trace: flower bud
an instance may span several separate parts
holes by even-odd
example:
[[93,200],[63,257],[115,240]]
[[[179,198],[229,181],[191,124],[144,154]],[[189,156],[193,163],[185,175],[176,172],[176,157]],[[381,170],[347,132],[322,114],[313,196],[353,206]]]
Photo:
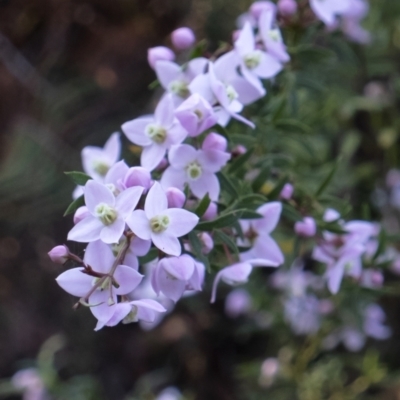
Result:
[[234,147],[231,152],[232,156],[232,157],[236,157],[245,154],[247,151],[246,147],[242,145],[238,145]]
[[202,218],[205,220],[212,220],[216,218],[218,210],[217,209],[217,204],[213,202],[211,202],[207,209]]
[[210,253],[214,246],[214,242],[211,236],[207,232],[203,232],[199,235],[199,239],[202,245],[202,252],[203,254],[207,254]]
[[70,252],[66,245],[60,245],[55,247],[54,247],[48,254],[52,261],[59,264],[63,264],[68,260]]
[[268,10],[270,10],[275,11],[276,7],[272,2],[268,1],[257,1],[252,4],[249,11],[252,16],[257,19],[259,18],[263,11]]
[[175,59],[175,55],[172,50],[166,47],[162,46],[156,46],[158,47],[149,48],[148,51],[148,61],[150,66],[154,69],[157,61],[165,60],[166,61],[172,61]]
[[214,150],[225,151],[227,148],[227,143],[228,145],[226,138],[221,135],[214,132],[210,132],[212,133],[208,134],[204,141],[202,145],[202,149],[205,150]]
[[189,48],[194,44],[196,39],[194,34],[192,30],[191,29],[186,27],[181,27],[183,28],[179,28],[172,32],[171,37],[172,42],[175,48],[179,50],[184,50]]
[[252,302],[251,298],[249,294],[246,290],[242,289],[236,289],[228,293],[230,294],[226,297],[225,304],[225,313],[228,317],[232,318],[236,318],[240,316],[249,312],[252,306]]
[[149,171],[145,168],[141,167],[133,167],[129,169],[124,178],[124,184],[126,188],[137,186],[141,186],[145,188],[146,190],[150,188],[151,184],[151,175]]
[[170,187],[165,191],[166,193],[167,198],[168,202],[168,208],[182,208],[185,203],[186,199],[186,197],[184,193],[180,190],[174,187]]
[[286,16],[290,16],[294,15],[297,11],[297,4],[295,0],[279,0],[277,4],[278,10],[281,15]]
[[80,206],[76,211],[73,218],[74,224],[76,224],[91,214],[86,206]]
[[301,221],[296,222],[294,229],[297,235],[307,237],[311,237],[315,235],[316,233],[316,224],[315,220],[311,217],[306,217]]
[[286,200],[290,200],[293,194],[294,189],[292,184],[288,183],[286,183],[282,189],[280,196],[281,198]]

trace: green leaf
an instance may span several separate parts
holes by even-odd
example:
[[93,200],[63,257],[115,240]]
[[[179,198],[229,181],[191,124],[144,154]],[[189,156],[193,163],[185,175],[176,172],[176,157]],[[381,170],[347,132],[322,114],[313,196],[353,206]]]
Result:
[[334,176],[337,171],[339,165],[339,161],[341,160],[340,156],[336,161],[333,167],[325,179],[320,185],[316,192],[315,191],[315,196],[316,198],[320,197],[329,185],[331,182]]
[[202,57],[207,48],[207,41],[204,39],[197,43],[197,44],[190,53],[189,57],[189,61],[190,60],[197,58]]
[[297,222],[303,220],[303,218],[302,216],[294,207],[287,203],[283,203],[282,215],[286,218],[294,222]]
[[82,172],[76,171],[72,171],[70,172],[64,172],[65,174],[71,178],[74,183],[80,186],[84,186],[88,180],[90,180],[93,178],[88,175]]
[[148,85],[148,89],[151,90],[153,90],[160,86],[160,81],[159,83],[158,79],[155,80]]
[[387,238],[386,236],[386,232],[382,229],[381,228],[379,235],[379,240],[377,249],[373,257],[373,261],[375,261],[378,257],[381,253],[382,254],[386,247]]
[[82,194],[81,196],[74,200],[68,207],[64,214],[64,216],[66,216],[73,213],[80,207],[85,205],[84,197]]
[[239,196],[239,195],[234,185],[231,180],[227,175],[222,172],[217,172],[217,176],[221,185],[221,188],[227,192],[231,197],[236,198]]
[[252,148],[245,153],[236,158],[230,165],[229,170],[230,173],[233,173],[240,169],[244,164],[246,164],[252,155],[254,151],[254,148]]
[[322,230],[324,230],[337,234],[345,234],[349,233],[347,231],[343,229],[343,227],[336,222],[332,222],[328,223],[322,221],[318,223],[318,227]]
[[201,231],[211,231],[214,229],[219,229],[231,226],[240,218],[242,214],[242,210],[236,210],[225,214],[211,221],[201,222],[194,228]]
[[234,252],[237,256],[239,253],[238,248],[234,241],[233,241],[231,237],[224,233],[223,231],[217,230],[218,231],[214,231],[214,240],[218,243],[226,244],[230,250]]
[[255,192],[258,192],[267,180],[270,174],[271,168],[271,167],[269,164],[262,169],[261,170],[258,175],[255,179],[252,184],[252,187]]
[[230,139],[229,136],[227,129],[217,124],[217,125],[214,126],[213,129],[214,130],[223,136],[228,140],[229,143]]
[[211,200],[208,193],[206,193],[206,194],[202,199],[198,205],[195,211],[195,214],[200,218],[203,216],[209,206],[211,202]]
[[211,271],[210,265],[208,259],[202,252],[202,244],[195,231],[191,231],[188,235],[188,236],[190,242],[191,248],[196,258],[204,264],[208,272],[212,272]]
[[281,119],[276,122],[275,125],[277,128],[285,131],[296,132],[307,133],[311,131],[310,127],[300,121],[293,119]]
[[241,212],[241,219],[259,219],[264,217],[260,214],[254,211],[250,210],[240,210]]
[[146,255],[142,257],[138,257],[139,263],[139,265],[143,265],[148,263],[153,260],[157,258],[159,254],[159,252],[157,248],[152,248]]
[[240,209],[244,208],[246,209],[250,209],[255,208],[265,203],[267,200],[263,195],[259,194],[250,194],[248,195],[240,198],[235,204],[235,208]]
[[278,182],[274,188],[275,189],[272,189],[270,193],[267,194],[268,199],[272,200],[278,198],[284,186],[287,182],[288,180],[287,176],[283,176]]

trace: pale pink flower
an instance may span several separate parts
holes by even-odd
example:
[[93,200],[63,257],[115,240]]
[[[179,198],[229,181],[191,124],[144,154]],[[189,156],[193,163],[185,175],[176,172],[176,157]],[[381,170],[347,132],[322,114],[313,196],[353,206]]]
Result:
[[64,264],[68,259],[70,253],[68,247],[64,245],[60,245],[55,247],[48,253],[48,254],[51,260],[56,263],[60,264]]
[[310,5],[312,9],[318,18],[328,26],[334,26],[336,22],[338,15],[342,14],[347,11],[350,5],[352,0],[310,0]]

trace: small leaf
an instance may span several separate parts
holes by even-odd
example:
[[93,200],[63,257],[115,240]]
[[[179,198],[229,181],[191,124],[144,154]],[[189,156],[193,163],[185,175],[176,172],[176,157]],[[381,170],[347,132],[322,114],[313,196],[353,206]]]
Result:
[[208,208],[211,202],[211,200],[208,193],[206,193],[206,194],[202,199],[198,205],[195,211],[195,214],[200,218],[202,217]]
[[233,173],[240,169],[250,158],[252,155],[254,151],[254,148],[252,148],[245,153],[236,158],[230,165],[229,170],[230,173]]
[[258,175],[255,179],[252,184],[252,187],[255,192],[258,192],[267,180],[270,174],[271,168],[271,167],[272,166],[268,165],[262,169],[261,170]]
[[232,238],[230,237],[222,231],[218,230],[214,232],[214,240],[223,244],[226,244],[230,250],[232,250],[237,256],[239,252],[238,249],[238,248]]
[[190,54],[189,57],[190,60],[197,58],[202,57],[207,48],[207,42],[204,38],[203,40],[199,41],[193,49]]
[[300,121],[293,119],[281,119],[275,123],[275,126],[279,129],[286,131],[296,132],[307,133],[311,131],[310,127]]
[[74,183],[80,186],[84,186],[87,182],[87,181],[93,179],[90,176],[82,172],[76,171],[73,171],[69,172],[63,172],[72,179]]
[[283,176],[278,182],[274,188],[275,189],[272,189],[270,193],[267,194],[268,199],[272,200],[278,198],[283,188],[287,182],[288,180],[287,176]]
[[213,129],[214,130],[223,136],[228,140],[228,143],[230,140],[229,135],[227,129],[223,127],[222,126],[217,124],[217,125],[214,126]]
[[283,203],[282,215],[288,219],[294,222],[297,222],[303,220],[303,218],[302,216],[294,207],[287,203]]
[[235,208],[239,209],[243,208],[250,209],[255,208],[265,203],[267,200],[263,195],[259,194],[250,194],[248,195],[240,198],[235,204]]
[[235,198],[239,196],[239,195],[234,185],[229,177],[222,172],[218,172],[217,175],[221,185],[221,188],[227,192],[231,197]]
[[344,230],[342,226],[335,222],[328,223],[320,221],[322,222],[318,223],[318,227],[322,230],[324,230],[337,234],[346,234],[349,233],[345,230]]
[[159,252],[157,248],[152,248],[146,255],[142,257],[138,257],[139,263],[139,265],[143,265],[148,263],[151,261],[152,261],[158,257]]
[[73,201],[68,207],[64,214],[64,216],[66,216],[73,213],[80,207],[85,205],[85,203],[84,196],[82,195]]
[[259,219],[264,217],[260,214],[254,211],[250,210],[241,210],[241,219]]
[[201,222],[194,228],[201,231],[211,231],[214,229],[219,229],[231,226],[240,218],[242,214],[242,210],[237,210],[228,213],[217,218],[211,221]]
[[155,80],[148,85],[148,89],[151,90],[153,90],[160,86],[160,81],[159,83],[158,79]]
[[334,176],[337,171],[341,158],[339,157],[335,163],[333,167],[325,179],[321,184],[315,193],[315,197],[317,198],[320,197],[329,185],[331,182]]
[[212,272],[211,271],[210,265],[208,259],[202,252],[202,244],[195,231],[191,231],[188,235],[188,236],[190,242],[191,248],[196,258],[204,264],[208,272]]
[[387,239],[386,237],[386,233],[382,228],[379,234],[379,240],[377,249],[373,257],[373,261],[375,261],[378,257],[381,253],[382,254],[386,247],[386,243]]

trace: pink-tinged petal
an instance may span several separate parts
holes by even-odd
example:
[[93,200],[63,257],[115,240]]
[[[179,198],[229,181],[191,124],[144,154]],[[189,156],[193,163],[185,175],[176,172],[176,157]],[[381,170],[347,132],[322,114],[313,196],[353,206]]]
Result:
[[266,91],[262,85],[257,78],[250,78],[253,80],[250,82],[246,79],[239,76],[230,82],[235,89],[238,94],[240,103],[244,105],[250,104],[258,100],[266,95]]
[[199,94],[211,104],[214,104],[216,101],[214,94],[212,90],[209,78],[209,74],[207,73],[208,74],[203,74],[199,75],[195,78],[193,80],[189,85],[188,87],[191,93],[194,94]]
[[328,289],[330,290],[332,294],[337,294],[339,290],[343,277],[345,266],[346,265],[342,262],[338,262],[337,264],[330,268],[328,270],[326,274],[327,281],[328,285]]
[[151,245],[151,241],[149,240],[144,240],[138,237],[135,237],[131,240],[130,251],[137,256],[144,256],[149,252]]
[[184,184],[187,178],[186,175],[185,171],[182,169],[175,169],[172,167],[168,167],[164,172],[160,182],[165,191],[166,190],[171,187],[174,187],[180,190],[184,190]]
[[122,295],[127,294],[133,291],[141,282],[143,278],[143,275],[139,273],[134,269],[126,265],[119,265],[116,270],[114,275],[115,281],[120,285],[119,288],[114,288],[113,291],[118,295]]
[[251,266],[256,267],[276,267],[280,265],[278,262],[264,259],[259,259],[255,258],[253,259],[248,259],[246,262],[250,264]]
[[161,214],[164,214],[164,212],[168,207],[168,202],[166,194],[161,186],[159,182],[154,182],[153,186],[150,189],[147,195],[144,210],[147,218],[150,219]]
[[153,144],[149,146],[144,148],[141,154],[141,163],[142,167],[143,167],[150,171],[154,170],[157,167],[164,157],[166,150],[164,146],[153,143]]
[[130,250],[129,249],[124,259],[124,264],[135,270],[138,270],[139,268],[139,264],[137,256]]
[[98,180],[102,180],[103,177],[96,171],[95,167],[98,162],[105,163],[109,168],[112,164],[112,162],[105,153],[103,149],[98,147],[92,146],[87,146],[83,148],[81,153],[83,168],[86,173],[90,176],[95,178]]
[[214,201],[218,201],[219,196],[220,192],[220,185],[217,177],[215,174],[207,172],[203,172],[202,176],[198,179],[193,181],[189,181],[190,188],[194,195],[200,199],[204,197],[207,192],[211,200]]
[[151,230],[149,221],[144,211],[142,210],[135,210],[131,215],[131,216],[127,218],[126,222],[129,227],[135,235],[142,239],[147,240],[151,239]]
[[131,142],[140,146],[148,146],[153,143],[151,139],[145,134],[145,130],[148,125],[154,123],[154,118],[145,117],[141,117],[127,122],[120,127],[127,137]]
[[172,146],[169,152],[168,158],[170,163],[173,168],[178,169],[183,169],[190,163],[196,160],[198,152],[195,148],[191,146],[186,144],[181,144],[183,145],[178,145]]
[[208,59],[202,57],[198,57],[188,62],[187,67],[185,72],[185,76],[186,74],[190,80],[192,80],[199,75],[204,73],[207,65],[208,63]]
[[[112,317],[107,321],[106,325],[111,327],[116,325],[120,322],[131,312],[132,308],[132,306],[128,303],[123,302],[115,305]],[[98,329],[97,325],[95,330],[99,330]],[[101,324],[100,320],[98,324]]]
[[81,297],[85,297],[89,292],[92,288],[92,284],[95,278],[81,272],[83,268],[74,268],[64,272],[56,278],[56,280],[59,286],[68,293],[74,296]]
[[[185,110],[181,111],[177,110],[176,109],[175,114],[181,124],[186,130],[190,136],[196,136],[197,134],[198,128],[198,124],[199,120],[197,115],[193,112],[189,110]],[[191,95],[193,96],[197,95],[196,93],[195,95]]]
[[[157,314],[152,310],[145,307],[137,307],[136,316],[136,317],[138,321],[142,321],[146,323],[152,323],[156,320]],[[151,327],[147,328],[143,328],[146,329],[151,329]]]
[[159,276],[159,284],[161,292],[167,297],[176,302],[180,299],[184,292],[186,286],[186,282],[176,279],[171,276],[169,276],[165,270],[161,269]]
[[183,255],[179,257],[170,257],[162,259],[161,262],[162,266],[167,273],[176,279],[186,282],[191,278],[194,272],[195,268],[194,262],[193,258],[188,255]]
[[229,122],[231,118],[231,114],[227,112],[224,108],[220,107],[216,107],[214,110],[215,114],[217,118],[217,122],[220,126],[225,127]]
[[247,125],[253,129],[255,128],[255,124],[249,120],[238,114],[233,113],[231,114],[232,118],[233,118]]
[[276,242],[268,235],[261,235],[257,237],[257,238],[253,247],[253,257],[257,259],[264,259],[270,261],[279,265],[283,264],[284,260],[283,254]]
[[327,26],[331,26],[335,24],[336,20],[336,17],[335,12],[331,6],[332,1],[331,1],[310,0],[310,5],[312,9],[319,19],[324,22]]
[[167,230],[168,234],[176,237],[180,237],[192,231],[199,221],[199,217],[195,214],[191,212],[184,209],[171,208],[164,211],[162,214],[168,216],[169,220],[169,224]]
[[210,172],[215,173],[221,170],[223,166],[225,166],[228,161],[231,157],[231,154],[223,151],[208,149],[210,150],[199,150],[197,154],[197,159],[200,163],[202,165],[203,169]]
[[141,307],[146,308],[159,312],[166,312],[166,308],[156,301],[151,299],[143,299],[139,300],[131,301],[130,304],[134,305],[137,307]]
[[313,251],[312,256],[313,259],[322,263],[330,264],[334,262],[334,261],[333,257],[329,254],[331,254],[331,246],[327,245],[326,246],[320,245],[322,246],[315,247]]
[[[96,290],[89,298],[89,304],[93,306],[90,309],[92,313],[98,320],[105,321],[109,321],[112,316],[113,316],[116,304],[110,306],[108,303],[110,298],[110,292],[107,290]],[[117,296],[113,294],[112,300],[117,304]]]
[[272,10],[265,10],[261,13],[259,21],[259,26],[260,34],[264,42],[265,42],[265,38],[269,38],[269,33],[273,27],[273,23],[275,19],[275,12]]
[[275,77],[283,68],[282,64],[278,61],[272,56],[264,52],[261,53],[260,63],[257,67],[252,70],[256,75],[264,79],[269,79]]
[[277,42],[273,40],[270,40],[267,47],[268,51],[269,55],[270,54],[279,61],[283,63],[289,62],[290,58],[290,57],[288,53],[287,54],[286,46],[281,42]]
[[113,253],[109,245],[106,244],[100,240],[93,242],[89,243],[85,251],[84,260],[94,271],[102,273],[108,273],[110,270],[115,260]]
[[118,132],[114,132],[107,141],[104,146],[104,151],[112,162],[112,164],[116,163],[120,156],[121,150],[121,146],[120,135]]
[[158,79],[160,83],[164,89],[168,89],[169,85],[174,81],[182,78],[182,72],[181,67],[177,64],[173,62],[169,61],[158,61],[155,66],[155,71]]
[[253,30],[251,24],[247,21],[241,31],[238,38],[235,42],[235,48],[242,57],[251,52],[254,51],[255,47],[255,42]]
[[231,102],[230,101],[226,92],[226,90],[225,86],[217,77],[215,72],[215,68],[212,62],[210,62],[209,65],[209,72],[210,82],[211,88],[216,98],[220,104],[223,108],[228,109]]
[[129,170],[129,168],[126,163],[122,160],[114,164],[107,173],[105,177],[104,181],[106,184],[111,183],[117,186],[118,182],[124,179],[124,178],[126,174]]
[[162,98],[158,104],[155,111],[155,119],[157,123],[164,128],[168,128],[172,123],[174,119],[174,103],[171,95],[168,94]]
[[95,215],[96,208],[99,204],[104,203],[113,207],[115,203],[115,197],[109,188],[104,185],[93,180],[89,180],[86,184],[84,190],[85,203],[91,213]]
[[125,221],[121,219],[118,218],[118,219],[114,221],[111,225],[105,226],[103,226],[103,227],[100,234],[100,238],[104,243],[111,244],[118,243],[122,236],[125,228]]
[[160,277],[160,273],[162,272],[162,268],[160,264],[161,260],[157,262],[156,266],[151,272],[151,284],[152,288],[157,295],[158,297],[160,294],[160,283],[159,285]]
[[118,213],[118,216],[124,221],[133,211],[137,205],[143,192],[144,188],[139,186],[136,187],[132,187],[127,189],[117,196],[116,201],[115,207]]
[[240,63],[240,57],[236,51],[231,51],[226,53],[217,59],[213,65],[213,70],[217,79],[223,82],[227,82],[231,83],[232,80],[239,76],[237,72],[237,68]]
[[189,281],[189,285],[192,290],[200,291],[202,290],[202,286],[204,282],[205,274],[205,268],[204,264],[195,261],[195,269],[193,274]]
[[100,239],[101,230],[104,226],[98,218],[89,215],[74,226],[68,234],[68,240],[73,240],[73,241],[86,243],[95,241]]
[[265,204],[261,206],[257,209],[257,213],[263,216],[263,218],[255,219],[252,224],[253,228],[260,234],[268,234],[272,232],[276,227],[279,221],[282,209],[282,204],[279,202],[271,202]]
[[169,255],[176,256],[180,256],[182,249],[179,241],[174,235],[169,234],[168,230],[161,233],[152,233],[151,237],[154,245],[159,249],[165,253]]
[[166,139],[164,143],[164,147],[170,148],[172,145],[176,145],[179,144],[187,137],[188,133],[182,126],[177,119],[176,119],[172,125],[168,130]]

